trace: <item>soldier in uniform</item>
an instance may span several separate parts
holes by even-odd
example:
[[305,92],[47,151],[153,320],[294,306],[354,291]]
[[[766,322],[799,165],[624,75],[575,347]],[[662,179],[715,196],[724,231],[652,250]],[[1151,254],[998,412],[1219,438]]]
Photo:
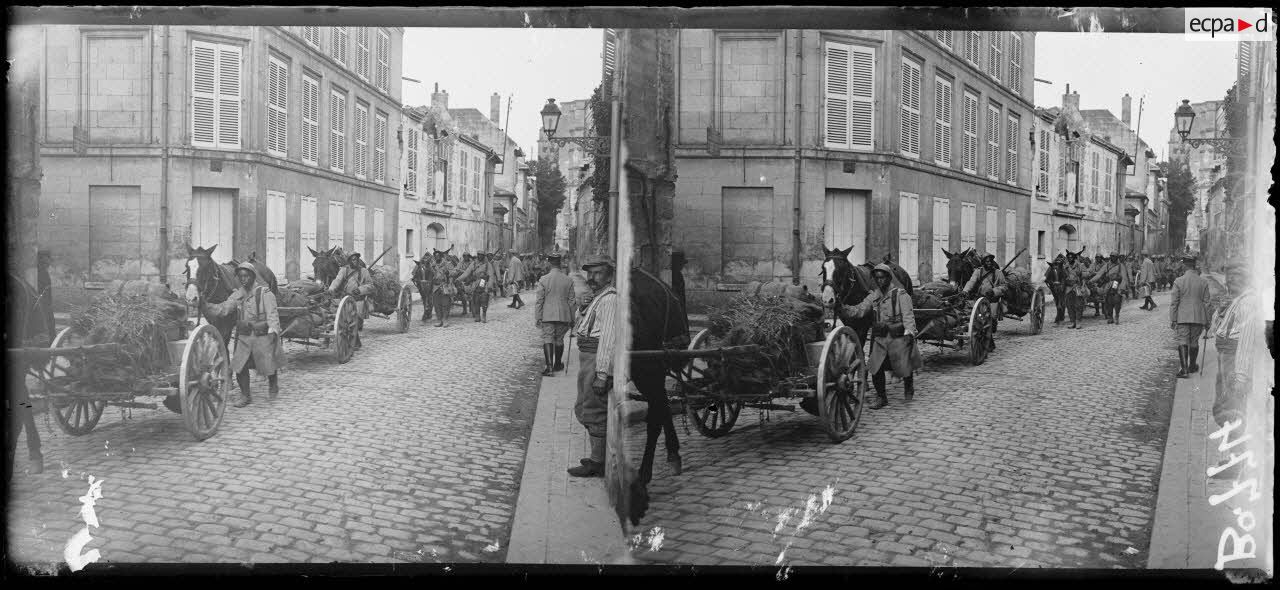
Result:
[[236,324],[236,346],[231,362],[231,371],[235,373],[240,393],[232,406],[243,407],[251,404],[249,368],[268,376],[270,398],[274,399],[278,393],[277,371],[284,366],[284,354],[280,335],[281,329],[275,296],[267,287],[255,284],[257,271],[251,263],[245,262],[239,265],[235,272],[242,288],[235,291],[222,303],[210,304],[209,309],[212,315],[223,316],[238,312],[238,320]]
[[539,279],[536,289],[535,314],[536,325],[542,332],[543,351],[546,365],[542,374],[547,377],[565,369],[562,361],[564,349],[564,338],[574,320],[573,302],[574,298],[574,283],[561,269],[561,254],[553,253],[547,257],[552,268],[548,274]]
[[989,339],[988,346],[994,350],[995,345],[993,333],[998,330],[998,324],[1003,315],[1003,308],[1002,299],[1007,289],[1005,276],[995,260],[994,254],[986,254],[982,260],[982,268],[975,270],[962,290],[967,294],[973,294],[976,288],[978,296],[984,297],[991,301],[993,306],[991,335]]
[[1187,256],[1182,259],[1185,273],[1173,282],[1170,313],[1171,327],[1175,332],[1179,353],[1181,369],[1177,375],[1178,378],[1187,378],[1190,374],[1198,371],[1199,340],[1205,327],[1209,322],[1208,307],[1210,300],[1210,290],[1208,282],[1198,274],[1195,257]]
[[1066,268],[1064,268],[1065,262],[1064,256],[1059,254],[1053,261],[1046,273],[1045,278],[1045,282],[1048,286],[1053,296],[1056,310],[1055,325],[1059,325],[1063,322],[1066,309],[1065,298],[1065,290],[1064,285]]
[[574,414],[589,433],[590,457],[582,459],[579,466],[568,469],[569,474],[576,477],[599,477],[604,475],[605,443],[607,420],[607,394],[612,386],[614,353],[618,344],[618,295],[613,283],[616,266],[610,256],[591,256],[581,268],[589,274],[588,285],[596,294],[582,316],[575,330],[579,344],[579,373],[577,383],[578,396]]
[[447,322],[457,290],[454,281],[457,275],[457,269],[445,256],[445,252],[436,250],[433,254],[434,260],[432,265],[433,273],[431,281],[432,288],[431,292],[436,310],[437,320],[436,327],[447,327]]
[[1155,264],[1149,253],[1144,253],[1144,257],[1137,276],[1137,281],[1139,288],[1139,294],[1145,298],[1144,305],[1139,308],[1149,311],[1156,309],[1157,305],[1152,298],[1157,280],[1157,272]]
[[[1098,288],[1102,296],[1106,296],[1110,289],[1109,284],[1113,281],[1118,282],[1117,293],[1124,293],[1128,288],[1128,280],[1119,254],[1112,254],[1109,261],[1101,261],[1094,275],[1090,282]],[[1104,300],[1104,305],[1107,309],[1107,324],[1118,324],[1119,305],[1115,310],[1111,310]]]
[[341,268],[329,288],[329,292],[335,296],[348,295],[352,296],[355,301],[357,312],[357,328],[354,349],[362,348],[360,333],[363,328],[364,320],[369,317],[369,304],[366,298],[373,293],[373,285],[371,275],[361,259],[361,253],[355,252],[347,256],[348,265]]
[[497,282],[497,270],[494,264],[488,260],[488,255],[483,252],[478,252],[474,263],[459,278],[471,292],[471,305],[476,323],[487,323],[487,311],[490,297],[493,293]]
[[513,251],[508,263],[505,281],[510,287],[513,299],[508,307],[518,309],[525,305],[519,296],[522,289],[525,279],[525,275],[524,265],[519,256]]
[[903,381],[905,398],[911,400],[914,394],[913,371],[923,367],[922,357],[915,341],[916,328],[913,311],[911,297],[902,289],[892,287],[893,273],[889,265],[882,263],[875,266],[872,272],[878,286],[861,303],[841,309],[842,321],[874,313],[875,322],[872,328],[873,339],[868,370],[872,375],[877,398],[868,405],[873,409],[880,409],[888,404],[886,393],[885,373],[890,368]]

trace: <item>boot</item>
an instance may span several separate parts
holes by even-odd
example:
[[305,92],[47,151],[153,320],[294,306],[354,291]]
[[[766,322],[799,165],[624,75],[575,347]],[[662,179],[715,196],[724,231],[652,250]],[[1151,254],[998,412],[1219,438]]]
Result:
[[525,304],[521,298],[518,293],[517,293],[514,299],[515,304],[517,310],[525,306]]
[[564,371],[565,367],[562,361],[564,349],[563,345],[558,344],[554,346],[554,361],[553,371]]
[[581,466],[570,468],[566,471],[572,476],[577,477],[602,477],[604,474],[604,455],[605,441],[604,437],[589,436],[591,458],[583,460]]
[[487,307],[481,310],[481,323],[487,323]]
[[880,409],[888,405],[888,401],[885,391],[885,377],[883,371],[879,371],[873,375],[873,383],[877,397],[868,405],[872,409]]
[[236,374],[237,382],[240,390],[240,394],[235,400],[232,405],[238,408],[245,407],[251,403],[250,386],[250,378],[247,370]]
[[43,474],[43,458],[42,453],[38,450],[29,451],[29,465],[28,469],[31,474]]
[[914,375],[909,375],[903,379],[904,391],[905,399],[909,401],[913,399],[914,395]]
[[1199,357],[1199,346],[1189,346],[1188,370],[1188,374],[1196,373],[1200,370],[1197,362]]
[[678,452],[674,451],[669,451],[667,454],[667,462],[674,475],[680,475],[682,472],[682,461]]
[[278,380],[278,374],[272,374],[268,376],[269,386],[269,399],[275,399],[279,393]]
[[1188,365],[1187,359],[1188,355],[1188,347],[1184,345],[1179,345],[1179,353],[1180,369],[1177,374],[1177,378],[1187,378],[1189,375],[1187,371]]
[[545,366],[541,376],[552,377],[554,373],[553,364],[553,360],[555,352],[555,344],[543,344],[543,349]]

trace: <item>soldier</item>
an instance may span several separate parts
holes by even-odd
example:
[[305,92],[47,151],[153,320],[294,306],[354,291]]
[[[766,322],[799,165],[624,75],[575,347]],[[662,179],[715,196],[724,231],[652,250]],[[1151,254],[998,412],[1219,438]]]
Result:
[[617,319],[618,295],[613,283],[616,268],[611,256],[591,256],[581,268],[589,274],[588,286],[596,292],[594,297],[582,316],[575,330],[579,343],[579,359],[578,392],[575,415],[588,431],[591,457],[582,459],[580,466],[568,469],[569,474],[576,477],[598,477],[604,474],[605,442],[607,419],[607,394],[612,385],[614,353],[617,346]]
[[1139,270],[1137,278],[1137,282],[1139,286],[1139,293],[1145,300],[1143,305],[1140,309],[1150,311],[1156,309],[1157,305],[1152,298],[1153,293],[1157,282],[1157,273],[1156,266],[1149,253],[1144,253],[1144,257]]
[[508,307],[518,309],[524,306],[524,304],[520,297],[520,293],[524,279],[524,266],[518,255],[513,251],[508,262],[505,281],[509,286],[513,298]]
[[436,327],[447,327],[447,322],[455,296],[457,292],[454,282],[457,274],[457,270],[453,263],[445,257],[446,252],[435,250],[433,253],[434,261],[432,265],[433,272],[431,282],[432,290],[431,292],[436,310],[437,320]]
[[1171,298],[1171,328],[1175,331],[1181,367],[1177,377],[1184,378],[1198,371],[1197,361],[1199,350],[1198,342],[1205,326],[1209,323],[1208,308],[1210,297],[1209,283],[1198,274],[1195,257],[1187,256],[1182,259],[1185,273],[1174,281]]
[[539,279],[536,289],[535,314],[536,325],[542,332],[543,349],[546,365],[542,374],[551,377],[555,371],[563,371],[564,338],[573,322],[574,316],[573,308],[574,292],[573,282],[560,268],[562,258],[560,253],[553,253],[547,257],[552,269],[548,274]]
[[892,287],[892,268],[884,263],[876,265],[872,272],[878,288],[874,290],[860,303],[842,310],[842,322],[844,317],[855,318],[874,313],[875,321],[872,328],[873,340],[868,371],[872,373],[877,398],[868,405],[873,409],[880,409],[888,404],[885,388],[885,373],[891,366],[894,374],[903,380],[905,398],[910,401],[914,396],[913,371],[923,367],[922,358],[915,342],[916,327],[914,319],[911,297],[902,289]]
[[236,324],[236,346],[231,362],[231,371],[235,374],[241,393],[233,403],[234,407],[245,407],[251,403],[249,369],[253,367],[260,375],[267,374],[269,383],[269,398],[274,399],[278,393],[277,371],[284,366],[284,354],[280,336],[281,332],[276,299],[273,293],[263,285],[255,286],[256,269],[250,262],[244,262],[237,267],[235,273],[242,288],[235,291],[222,303],[210,304],[209,309],[212,315],[223,316],[238,312],[238,320]]
[[1063,322],[1066,309],[1064,281],[1065,279],[1065,257],[1060,253],[1053,261],[1046,273],[1044,282],[1048,285],[1053,297],[1056,310],[1055,325],[1059,325]]
[[478,323],[487,323],[487,310],[489,303],[489,299],[495,289],[497,270],[494,264],[488,260],[488,254],[479,251],[476,256],[476,261],[459,278],[468,288],[471,292],[471,306],[475,316],[474,321]]
[[[997,264],[994,255],[988,254],[982,258],[982,268],[975,270],[970,279],[963,289],[966,294],[973,294],[976,288],[978,295],[991,300],[995,308],[992,314],[992,327],[991,334],[998,330],[998,322],[1003,316],[1003,306],[1001,300],[1007,288],[1004,274]],[[994,339],[992,335],[989,339],[988,346],[994,349],[995,345]]]
[[[1118,295],[1128,290],[1128,280],[1119,254],[1112,253],[1110,260],[1101,263],[1091,282],[1099,288],[1104,297],[1110,292],[1112,282],[1116,283],[1116,291]],[[1104,306],[1107,316],[1107,324],[1118,324],[1118,319],[1120,303],[1114,302],[1108,302],[1104,300]]]
[[369,317],[369,304],[366,297],[371,294],[373,288],[371,274],[362,262],[360,253],[356,252],[347,256],[348,265],[341,268],[329,288],[329,292],[334,295],[350,295],[355,299],[357,312],[357,328],[354,349],[362,348],[360,333],[363,328],[363,321]]

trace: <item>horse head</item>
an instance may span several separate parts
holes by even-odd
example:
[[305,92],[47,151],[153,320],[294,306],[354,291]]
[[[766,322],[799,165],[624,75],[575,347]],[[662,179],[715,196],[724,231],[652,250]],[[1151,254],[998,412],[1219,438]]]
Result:
[[339,247],[335,246],[324,252],[317,252],[309,247],[313,256],[313,275],[318,283],[324,286],[328,286],[333,281],[337,274],[341,265],[339,255]]
[[842,250],[838,249],[828,249],[824,246],[824,260],[822,264],[820,276],[823,280],[821,288],[821,301],[824,306],[831,307],[840,302],[845,301],[853,286],[857,284],[852,263],[847,258],[853,247]]
[[946,266],[947,276],[947,280],[954,285],[963,285],[968,281],[975,269],[981,266],[981,262],[973,248],[969,248],[961,252],[952,253],[944,251],[948,258]]
[[227,285],[219,268],[219,264],[212,259],[212,254],[217,248],[216,244],[208,249],[188,247],[188,257],[184,271],[186,277],[186,298],[189,303],[194,303],[199,299],[211,302],[220,302],[230,295],[233,287]]

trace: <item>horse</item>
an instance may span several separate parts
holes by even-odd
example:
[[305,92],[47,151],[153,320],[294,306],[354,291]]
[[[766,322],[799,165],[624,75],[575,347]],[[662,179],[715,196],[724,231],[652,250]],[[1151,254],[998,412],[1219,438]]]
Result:
[[[822,279],[821,298],[824,307],[831,309],[834,317],[838,317],[839,307],[845,305],[858,305],[877,287],[869,268],[865,265],[853,265],[847,258],[852,246],[844,250],[824,248],[824,260],[822,264],[820,275]],[[869,314],[862,317],[850,320],[845,324],[857,334],[860,342],[865,344],[873,319]]]
[[319,252],[307,246],[313,257],[313,275],[317,284],[327,288],[337,275],[343,263],[341,250],[340,246],[334,246],[324,252]]
[[971,247],[963,251],[954,253],[941,249],[948,259],[946,264],[947,280],[957,288],[962,288],[970,279],[975,269],[981,268],[981,261],[974,248]]
[[415,266],[411,278],[419,293],[424,310],[421,322],[426,323],[431,317],[432,308],[431,287],[431,281],[434,275],[434,269],[429,259],[424,259],[415,261]]
[[[48,324],[47,316],[40,310],[40,297],[35,288],[20,277],[10,272],[8,276],[6,309],[8,314],[4,337],[6,348],[21,348],[29,344],[45,347],[51,344],[54,326]],[[11,481],[18,437],[25,427],[29,455],[30,471],[33,475],[43,473],[43,460],[40,441],[26,384],[26,376],[29,364],[25,357],[10,357],[10,382],[7,389],[11,393],[8,432],[6,439],[7,462],[5,468],[5,482]]]
[[[224,302],[240,285],[235,275],[236,264],[230,263],[218,264],[211,257],[217,246],[216,244],[208,249],[188,247],[188,257],[184,271],[186,278],[186,300],[191,303],[198,302],[201,315],[220,332],[225,345],[229,347],[231,335],[237,320],[236,314],[221,316],[213,316],[206,304],[216,304]],[[264,264],[250,261],[256,270],[256,283],[265,286],[278,298],[279,288],[275,274]]]

